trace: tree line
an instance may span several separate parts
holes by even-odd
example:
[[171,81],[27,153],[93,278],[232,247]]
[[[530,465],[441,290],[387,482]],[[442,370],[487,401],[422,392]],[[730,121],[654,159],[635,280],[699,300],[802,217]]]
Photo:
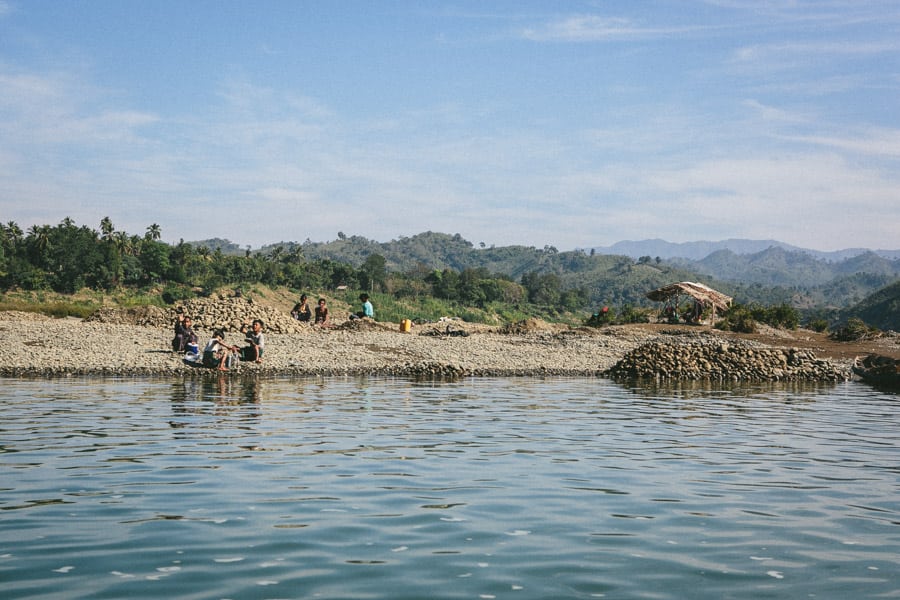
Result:
[[168,303],[228,286],[237,287],[259,284],[315,291],[335,290],[342,287],[386,293],[398,298],[439,298],[466,306],[483,308],[493,303],[514,305],[527,303],[560,311],[576,311],[584,308],[590,299],[583,288],[565,288],[558,274],[534,271],[524,273],[517,281],[507,275],[492,273],[482,267],[460,269],[433,269],[422,263],[402,273],[389,271],[384,256],[371,253],[359,267],[337,260],[305,258],[302,245],[277,245],[259,252],[246,251],[240,255],[182,241],[174,245],[161,242],[161,230],[158,224],[149,225],[143,235],[133,235],[116,229],[108,217],[101,220],[99,230],[77,224],[67,217],[56,226],[36,225],[24,231],[14,222],[0,224],[0,289],[49,290],[68,295],[84,288],[100,291],[110,291],[125,288],[159,288]]

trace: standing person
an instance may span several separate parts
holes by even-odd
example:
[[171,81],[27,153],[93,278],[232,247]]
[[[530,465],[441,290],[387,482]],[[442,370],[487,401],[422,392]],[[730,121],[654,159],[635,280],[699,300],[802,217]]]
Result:
[[254,319],[251,325],[244,323],[241,327],[240,331],[245,334],[245,340],[249,345],[241,349],[241,359],[244,361],[253,361],[257,363],[261,363],[264,351],[265,341],[263,331],[263,322],[259,319]]
[[373,306],[369,300],[369,295],[364,293],[359,296],[359,299],[362,303],[362,310],[358,312],[353,315],[351,315],[351,319],[356,318],[364,318],[366,317],[374,319],[374,310]]
[[292,316],[299,321],[304,322],[309,322],[312,316],[312,312],[307,300],[307,295],[303,294],[300,299],[300,302],[295,305],[291,312]]
[[319,298],[318,303],[315,309],[315,324],[324,327],[330,326],[330,323],[328,321],[328,309],[326,305],[326,300],[323,298]]
[[204,366],[222,371],[226,370],[233,364],[233,353],[239,349],[235,346],[230,346],[224,342],[225,334],[223,329],[218,329],[214,331],[213,336],[208,342],[204,349],[203,353],[202,362]]

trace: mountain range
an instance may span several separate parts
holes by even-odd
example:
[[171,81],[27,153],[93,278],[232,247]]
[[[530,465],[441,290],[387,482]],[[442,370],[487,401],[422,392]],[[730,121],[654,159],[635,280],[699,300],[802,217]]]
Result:
[[820,260],[838,262],[870,252],[889,259],[900,259],[900,250],[853,248],[834,251],[822,251],[795,246],[775,240],[730,239],[718,241],[699,241],[675,243],[656,238],[637,241],[620,241],[610,246],[599,246],[587,249],[596,253],[623,255],[635,258],[646,256],[668,259],[677,258],[692,260],[701,260],[718,251],[728,250],[738,255],[753,254],[772,248],[779,248],[792,252],[804,253]]
[[[586,289],[591,302],[615,305],[646,303],[646,291],[677,281],[700,281],[733,296],[742,303],[755,302],[769,305],[785,302],[804,308],[851,306],[900,278],[900,251],[847,250],[838,252],[821,252],[800,248],[772,240],[732,240],[675,244],[659,240],[620,243],[609,247],[590,250],[559,251],[553,247],[497,246],[474,245],[460,236],[430,231],[388,242],[379,242],[362,237],[341,235],[339,239],[327,242],[279,242],[253,250],[252,254],[271,257],[291,255],[298,251],[307,260],[324,260],[346,263],[358,268],[372,255],[381,255],[388,270],[403,273],[450,269],[454,270],[481,269],[518,280],[527,273],[550,274],[557,277],[564,288]],[[191,243],[229,254],[243,254],[248,252],[227,240],[217,239]],[[690,254],[701,258],[676,257],[680,254]]]

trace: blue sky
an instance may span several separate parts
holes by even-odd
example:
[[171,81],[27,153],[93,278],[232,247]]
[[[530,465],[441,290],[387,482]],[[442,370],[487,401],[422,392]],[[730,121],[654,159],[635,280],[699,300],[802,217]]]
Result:
[[555,246],[561,250],[657,237],[676,242],[736,238],[771,239],[827,251],[849,247],[900,249],[900,2],[890,0],[447,1],[259,1],[0,0],[0,222],[56,225],[66,216],[95,229],[106,215],[119,230],[140,234],[157,222],[166,242],[222,237],[252,248],[279,241],[331,241],[340,232],[385,241],[426,231],[457,233],[477,244]]

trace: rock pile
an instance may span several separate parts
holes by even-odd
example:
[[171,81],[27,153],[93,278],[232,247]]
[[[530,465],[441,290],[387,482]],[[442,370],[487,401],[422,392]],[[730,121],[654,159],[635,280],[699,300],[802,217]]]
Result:
[[508,323],[503,326],[499,329],[499,333],[505,334],[518,335],[542,331],[551,331],[556,329],[553,325],[537,318],[529,318],[524,320],[516,322]]
[[[199,298],[187,300],[183,305],[185,312],[193,318],[195,330],[207,332],[220,328],[228,332],[238,331],[242,323],[261,318],[265,325],[265,331],[273,333],[300,333],[309,331],[309,325],[295,320],[289,314],[283,313],[274,308],[257,304],[244,297],[218,296],[210,298]],[[170,328],[174,325],[176,307],[168,308],[145,306],[125,309],[103,308],[99,309],[85,320],[91,322],[142,326],[162,328]]]
[[675,342],[650,342],[633,349],[604,374],[613,379],[651,378],[661,380],[775,381],[843,381],[849,379],[849,372],[833,365],[830,361],[819,359],[809,350],[760,346],[742,341],[728,341],[720,339],[692,339]]

